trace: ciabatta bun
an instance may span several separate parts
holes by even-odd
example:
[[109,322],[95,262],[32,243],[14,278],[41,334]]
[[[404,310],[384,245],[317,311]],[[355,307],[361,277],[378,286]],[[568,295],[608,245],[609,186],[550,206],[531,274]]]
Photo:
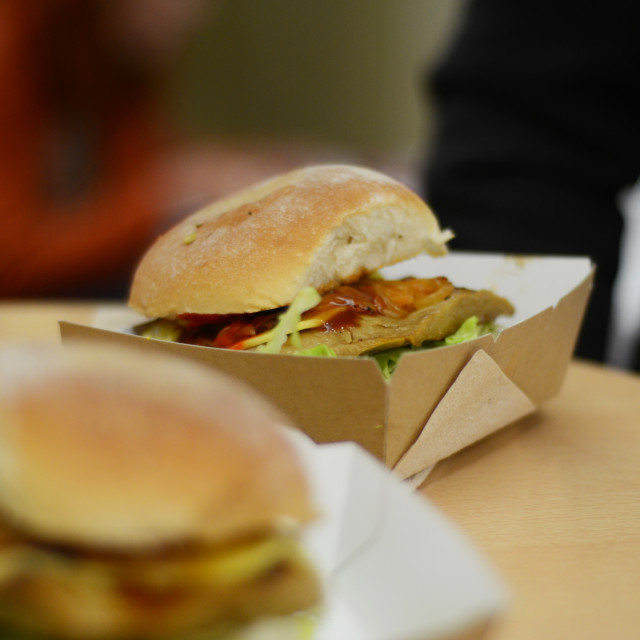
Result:
[[424,252],[436,255],[445,253],[449,233],[441,230],[434,214],[420,197],[401,183],[373,170],[345,165],[320,165],[299,169],[251,187],[190,215],[158,239],[142,259],[134,276],[129,301],[132,308],[149,317],[171,317],[184,313],[213,314],[249,313],[287,306],[302,287],[312,286],[322,293],[340,284],[354,281],[366,274]]

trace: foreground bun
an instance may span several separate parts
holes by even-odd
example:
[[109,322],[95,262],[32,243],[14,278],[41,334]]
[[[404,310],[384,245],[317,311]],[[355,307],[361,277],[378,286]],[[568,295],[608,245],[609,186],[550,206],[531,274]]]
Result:
[[250,313],[289,305],[301,288],[309,286],[322,293],[342,283],[351,282],[384,266],[399,262],[424,252],[442,256],[451,234],[442,231],[432,211],[415,193],[400,183],[376,171],[347,165],[320,165],[300,169],[251,187],[191,215],[158,239],[139,264],[130,293],[130,306],[148,317],[173,317],[183,313],[214,314]]
[[315,515],[303,467],[280,429],[283,419],[269,404],[242,386],[210,370],[182,360],[95,346],[64,349],[6,348],[0,352],[0,619],[55,637],[78,638],[164,637],[210,626],[215,628],[265,615],[284,614],[310,606],[320,598],[319,582],[296,541],[301,527]]

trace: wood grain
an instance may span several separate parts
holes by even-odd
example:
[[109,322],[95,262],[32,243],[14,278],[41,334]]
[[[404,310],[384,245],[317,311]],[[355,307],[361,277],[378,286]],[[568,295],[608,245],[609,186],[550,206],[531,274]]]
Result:
[[640,637],[640,487],[640,377],[583,362],[573,362],[559,396],[545,404],[543,409],[439,464],[420,490],[464,529],[493,562],[512,590],[511,610],[487,635],[488,640],[505,640],[633,638]]

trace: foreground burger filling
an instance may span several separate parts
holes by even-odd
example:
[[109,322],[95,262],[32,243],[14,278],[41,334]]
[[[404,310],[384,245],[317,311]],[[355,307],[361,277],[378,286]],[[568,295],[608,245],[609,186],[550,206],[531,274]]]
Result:
[[286,312],[282,308],[251,314],[222,315],[182,314],[171,320],[157,320],[143,325],[139,332],[146,336],[196,345],[239,350],[265,350],[275,352],[346,356],[368,355],[403,347],[418,347],[439,343],[471,323],[475,326],[474,334],[491,331],[491,324],[498,315],[512,315],[514,307],[505,299],[487,290],[476,291],[456,287],[445,277],[387,280],[370,276],[350,284],[339,286],[321,296],[312,291],[311,303],[303,304],[301,311],[284,331],[283,339],[277,341],[277,334]]
[[[28,537],[0,523],[0,588],[2,617],[35,632],[54,632],[61,637],[77,637],[74,623],[65,620],[65,610],[83,611],[84,631],[91,637],[101,637],[106,623],[112,637],[120,629],[123,634],[147,634],[157,632],[164,636],[210,625],[211,630],[224,631],[227,627],[263,614],[276,615],[304,609],[318,601],[319,585],[296,537],[286,532],[265,531],[217,545],[189,544],[166,546],[141,553],[80,548],[48,543]],[[34,619],[32,608],[23,603],[39,601],[39,609],[47,613],[41,619]]]

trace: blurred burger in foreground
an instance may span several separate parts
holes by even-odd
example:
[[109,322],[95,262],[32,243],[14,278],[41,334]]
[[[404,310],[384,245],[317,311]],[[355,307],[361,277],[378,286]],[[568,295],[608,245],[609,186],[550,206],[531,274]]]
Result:
[[374,170],[344,165],[320,165],[299,169],[249,188],[192,214],[159,238],[141,259],[133,280],[129,302],[133,309],[154,320],[137,331],[149,337],[222,348],[320,355],[357,356],[407,346],[412,348],[437,343],[456,333],[471,318],[475,327],[491,323],[499,314],[511,314],[514,310],[508,301],[487,290],[475,291],[459,288],[444,277],[410,278],[397,281],[382,280],[376,270],[426,252],[436,257],[446,253],[451,232],[441,229],[435,215],[419,196],[402,184]]
[[310,608],[321,600],[321,584],[298,539],[303,527],[316,515],[302,464],[280,427],[283,418],[259,397],[221,375],[180,359],[147,355],[94,345],[57,349],[17,346],[0,350],[0,629],[11,629],[48,638],[190,638],[192,633],[207,632],[206,637],[226,637],[225,632],[264,617],[284,616]]

